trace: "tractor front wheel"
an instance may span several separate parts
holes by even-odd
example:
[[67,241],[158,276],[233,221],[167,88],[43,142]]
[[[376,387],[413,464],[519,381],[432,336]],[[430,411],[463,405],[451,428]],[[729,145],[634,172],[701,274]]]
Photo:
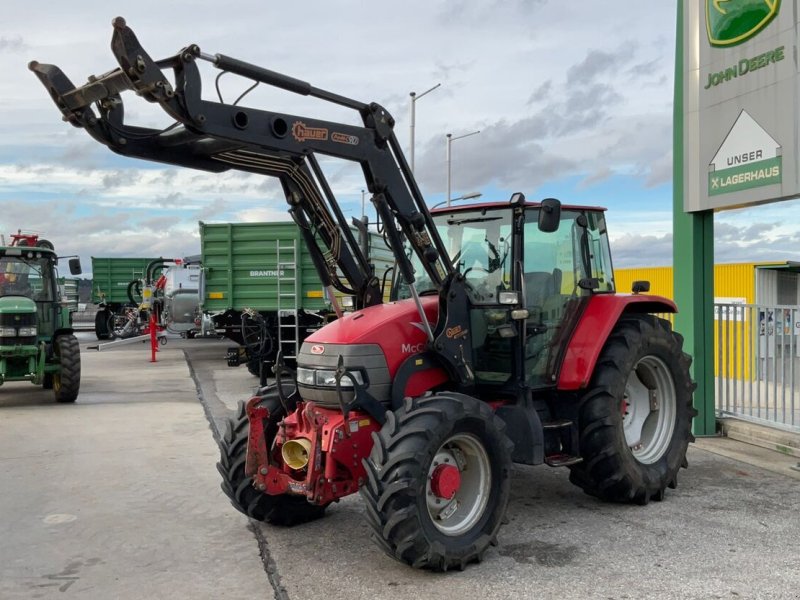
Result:
[[652,315],[633,315],[622,318],[612,332],[597,362],[589,392],[581,400],[579,416],[580,445],[583,462],[571,467],[570,480],[589,494],[604,500],[645,504],[651,499],[662,500],[667,487],[676,487],[678,470],[686,464],[687,446],[693,439],[690,426],[695,412],[692,397],[695,386],[689,375],[690,357],[682,351],[682,337],[672,331],[669,323]]
[[374,445],[366,462],[367,480],[361,489],[373,538],[389,556],[415,567],[443,571],[453,568],[463,569],[468,563],[480,561],[489,545],[496,542],[496,536],[504,517],[509,497],[512,444],[504,433],[504,424],[485,403],[471,397],[454,393],[441,393],[408,400],[393,413],[387,413],[387,421],[379,432],[373,435]]
[[[276,525],[290,526],[323,517],[326,507],[310,504],[305,497],[292,495],[269,495],[254,488],[252,478],[245,473],[245,467],[249,430],[249,423],[244,402],[240,402],[235,417],[228,420],[226,430],[220,441],[220,461],[216,464],[222,479],[221,487],[235,508],[250,518]],[[285,416],[275,386],[271,386],[266,392],[263,404],[269,411],[265,434],[267,446],[271,447],[277,431],[279,422]]]
[[73,334],[58,336],[55,340],[55,353],[61,369],[52,375],[52,388],[57,402],[64,403],[71,403],[76,400],[79,392],[81,372],[80,349],[78,339]]

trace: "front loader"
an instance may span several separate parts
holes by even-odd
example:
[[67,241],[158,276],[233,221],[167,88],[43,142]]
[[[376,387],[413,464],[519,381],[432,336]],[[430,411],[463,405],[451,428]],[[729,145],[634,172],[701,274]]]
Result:
[[[374,540],[388,555],[415,567],[446,571],[480,560],[496,538],[507,508],[513,463],[568,467],[571,481],[602,500],[644,504],[663,499],[666,488],[675,487],[691,435],[693,385],[681,339],[657,313],[675,313],[675,304],[658,296],[616,294],[604,212],[600,208],[564,205],[552,199],[529,203],[520,192],[506,201],[429,211],[393,132],[394,120],[385,108],[316,88],[306,82],[220,54],[207,54],[194,44],[163,60],[153,61],[123,19],[116,18],[111,46],[119,67],[77,88],[57,67],[34,62],[30,65],[67,120],[119,154],[212,172],[234,169],[278,178],[295,221],[339,317],[304,340],[293,371],[278,359],[275,383],[241,405],[220,442],[222,487],[237,509],[256,520],[288,525],[321,517],[330,503],[359,490]],[[384,302],[380,279],[357,244],[317,157],[330,156],[359,163],[395,261],[394,301]],[[250,80],[352,109],[362,124],[352,125],[203,99],[198,60]],[[162,131],[125,124],[122,93],[129,91],[159,105],[176,122]],[[334,290],[354,296],[356,310],[345,315],[336,304]]]

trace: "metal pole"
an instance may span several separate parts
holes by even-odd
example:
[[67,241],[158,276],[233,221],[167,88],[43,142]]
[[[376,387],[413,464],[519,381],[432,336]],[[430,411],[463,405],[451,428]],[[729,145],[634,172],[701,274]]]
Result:
[[441,83],[437,83],[437,84],[424,92],[418,95],[414,91],[410,92],[411,101],[410,114],[410,148],[409,152],[410,160],[410,169],[413,174],[415,167],[415,105],[416,101],[437,88],[440,87]]
[[446,133],[447,143],[446,161],[447,177],[446,201],[449,208],[451,201],[451,145],[453,141],[474,135],[479,134],[481,130],[477,130],[472,132],[458,136],[453,138],[451,133]]
[[361,211],[362,217],[365,216],[365,191],[363,188],[361,191]]
[[446,204],[449,208],[451,201],[451,152],[452,134],[448,133],[446,135],[447,140],[446,153],[446,172],[447,176],[446,195]]
[[416,93],[412,91],[410,94],[411,99],[410,116],[410,169],[412,173],[414,172],[415,160],[415,111]]

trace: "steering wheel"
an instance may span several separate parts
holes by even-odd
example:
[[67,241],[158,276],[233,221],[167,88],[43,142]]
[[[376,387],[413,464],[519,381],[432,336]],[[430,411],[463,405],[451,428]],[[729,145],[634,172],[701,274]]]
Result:
[[463,274],[465,278],[469,272],[473,270],[477,270],[486,274],[489,275],[491,272],[482,266],[479,265],[468,268],[464,272]]

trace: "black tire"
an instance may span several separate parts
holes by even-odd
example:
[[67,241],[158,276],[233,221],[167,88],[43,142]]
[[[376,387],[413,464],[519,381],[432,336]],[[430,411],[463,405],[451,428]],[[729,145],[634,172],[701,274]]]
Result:
[[139,335],[138,327],[134,327],[130,326],[130,319],[126,313],[109,313],[109,317],[107,323],[108,334],[110,339],[127,339]]
[[631,315],[620,319],[611,334],[597,362],[589,390],[581,400],[579,419],[580,448],[583,461],[571,467],[570,481],[591,495],[607,501],[645,504],[650,500],[662,500],[667,487],[676,488],[678,470],[686,465],[687,444],[695,440],[691,433],[692,419],[697,413],[693,406],[693,392],[696,386],[691,380],[689,372],[691,357],[682,351],[683,337],[672,331],[669,322],[651,315]]
[[[387,413],[387,420],[380,432],[373,434],[373,449],[364,463],[368,479],[361,489],[373,540],[390,556],[414,567],[442,571],[454,568],[463,569],[468,563],[480,561],[490,544],[496,544],[497,533],[503,521],[509,499],[512,444],[504,433],[505,425],[485,403],[465,395],[446,392],[405,401],[396,411]],[[439,461],[452,452],[459,472],[459,481],[448,497],[433,491],[436,470],[443,466]],[[439,497],[446,507],[442,510],[438,509]],[[450,508],[456,508],[450,515],[446,514]]]
[[[252,478],[244,474],[249,431],[249,423],[245,410],[245,402],[240,402],[235,417],[228,420],[226,430],[220,441],[220,461],[216,464],[222,479],[221,487],[235,508],[250,518],[276,525],[290,526],[314,520],[323,516],[327,505],[321,506],[310,504],[304,497],[291,495],[269,495],[257,490],[253,485]],[[277,432],[278,423],[284,416],[275,385],[265,390],[264,403],[270,414],[266,427],[266,442],[269,447]]]
[[53,390],[56,401],[62,403],[71,403],[75,401],[79,393],[81,372],[80,349],[78,340],[73,334],[58,336],[55,340],[55,353],[60,365],[60,371],[53,374]]
[[46,239],[42,239],[37,241],[36,246],[37,247],[43,248],[51,250],[54,250],[54,246],[53,243]]
[[110,338],[110,333],[108,328],[108,324],[110,313],[107,309],[99,310],[97,311],[95,319],[95,333],[98,340],[106,340]]

